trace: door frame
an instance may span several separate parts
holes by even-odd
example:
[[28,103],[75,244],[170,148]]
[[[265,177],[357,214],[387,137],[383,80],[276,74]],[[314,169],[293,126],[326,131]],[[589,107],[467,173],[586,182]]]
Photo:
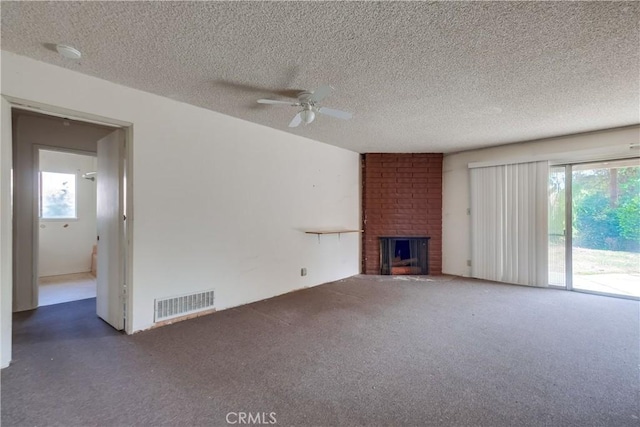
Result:
[[619,160],[621,161],[636,158],[640,158],[635,154],[630,156],[614,156],[580,161],[551,163],[550,166],[560,167],[564,167],[565,181],[565,281],[565,286],[549,285],[549,287],[559,289],[597,295],[634,300],[640,300],[640,297],[628,295],[618,294],[575,288],[573,284],[573,166],[578,165],[596,163],[607,161],[614,162]]
[[[39,274],[39,256],[40,240],[39,236],[40,228],[39,229],[40,221],[38,209],[38,203],[34,202],[33,210],[32,239],[32,286],[34,298],[36,302],[36,306],[39,307],[39,287],[38,282]],[[73,149],[57,146],[38,144],[33,144],[33,165],[35,170],[40,172],[40,152],[41,150],[83,155],[97,157],[97,152],[85,151],[86,150]],[[34,191],[34,197],[39,198],[39,191]]]
[[[116,129],[120,128],[124,131],[125,143],[124,157],[125,165],[123,172],[125,198],[123,207],[126,219],[125,233],[120,243],[124,250],[124,278],[123,301],[124,307],[123,314],[125,327],[124,331],[128,334],[132,334],[133,303],[132,293],[133,285],[133,222],[134,216],[133,193],[133,123],[84,112],[72,110],[61,107],[3,95],[3,100],[9,103],[9,113],[14,109],[31,111],[50,116],[69,119],[112,127]],[[37,233],[33,233],[33,251],[37,252],[38,245]],[[3,295],[3,297],[13,301],[13,285],[10,286],[11,291],[9,295]],[[34,258],[32,267],[37,270],[37,254]],[[10,242],[11,257],[14,259],[13,246]],[[32,284],[37,292],[37,277]],[[10,273],[10,281],[13,282],[13,267]],[[33,221],[37,231],[37,214]],[[45,148],[56,149],[56,146],[41,146]],[[13,141],[13,129],[9,132]],[[12,220],[11,220],[11,229],[15,228]],[[62,151],[74,151],[61,148]],[[10,161],[13,169],[13,157]],[[36,153],[40,149],[36,147]]]

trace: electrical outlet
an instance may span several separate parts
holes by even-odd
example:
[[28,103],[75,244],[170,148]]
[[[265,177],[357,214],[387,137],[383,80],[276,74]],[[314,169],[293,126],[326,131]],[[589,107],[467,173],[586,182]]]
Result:
[[301,268],[301,276],[306,276],[307,274],[307,269],[305,268]]
[[467,266],[469,266],[470,268],[471,264],[471,260],[467,260]]

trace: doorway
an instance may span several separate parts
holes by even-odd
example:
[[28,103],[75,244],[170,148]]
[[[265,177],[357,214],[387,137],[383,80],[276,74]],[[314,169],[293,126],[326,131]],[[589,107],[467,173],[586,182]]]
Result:
[[126,301],[127,297],[125,267],[127,262],[128,232],[124,225],[125,215],[126,142],[128,133],[120,127],[55,116],[12,108],[13,156],[14,173],[13,186],[13,250],[14,258],[13,281],[13,311],[33,310],[39,306],[59,302],[96,297],[96,315],[118,330],[125,329]]
[[640,164],[639,159],[618,160],[551,166],[549,178],[549,285],[578,291],[636,299],[640,298]]
[[38,148],[38,191],[36,195],[38,207],[38,254],[37,259],[38,307],[96,297],[96,259],[97,255],[96,178],[97,162],[96,153],[86,154],[67,151]]

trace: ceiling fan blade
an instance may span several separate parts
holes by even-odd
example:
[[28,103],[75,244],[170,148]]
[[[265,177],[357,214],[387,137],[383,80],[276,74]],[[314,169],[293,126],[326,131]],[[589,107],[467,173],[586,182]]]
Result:
[[319,102],[327,96],[333,89],[331,86],[325,85],[317,88],[312,94],[309,98],[309,101],[317,103],[318,102]]
[[297,113],[289,124],[289,127],[296,127],[300,125],[302,121],[301,114],[302,113]]
[[296,102],[289,101],[285,101],[266,99],[258,99],[257,102],[261,104],[278,105],[299,106],[300,106],[300,103]]
[[319,113],[340,119],[347,120],[353,117],[352,113],[339,110],[330,108],[322,107],[318,109]]

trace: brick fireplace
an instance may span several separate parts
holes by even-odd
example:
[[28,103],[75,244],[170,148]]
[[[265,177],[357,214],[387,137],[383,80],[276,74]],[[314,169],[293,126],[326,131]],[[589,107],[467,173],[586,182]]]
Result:
[[[396,239],[421,238],[428,238],[427,273],[438,276],[442,271],[442,154],[421,153],[412,154],[368,153],[363,155],[363,266],[362,271],[366,274],[381,274],[381,237],[392,236]],[[397,274],[417,274],[415,269],[396,269]]]

